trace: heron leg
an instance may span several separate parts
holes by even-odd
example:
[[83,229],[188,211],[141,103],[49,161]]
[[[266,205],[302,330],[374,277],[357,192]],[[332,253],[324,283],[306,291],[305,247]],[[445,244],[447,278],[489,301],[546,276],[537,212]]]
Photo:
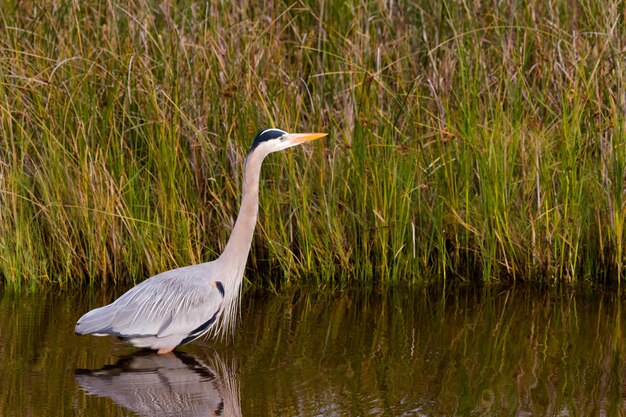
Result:
[[175,349],[176,346],[171,346],[173,347],[162,348],[157,351],[157,354],[162,355],[167,354],[171,352]]

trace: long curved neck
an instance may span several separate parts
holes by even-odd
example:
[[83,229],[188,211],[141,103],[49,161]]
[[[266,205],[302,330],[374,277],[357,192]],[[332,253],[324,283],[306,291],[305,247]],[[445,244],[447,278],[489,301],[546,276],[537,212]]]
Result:
[[225,336],[234,332],[239,306],[239,301],[241,293],[241,285],[247,259],[251,245],[258,214],[259,184],[262,161],[266,155],[261,152],[253,153],[248,155],[244,168],[242,200],[239,213],[230,237],[223,252],[216,261],[220,272],[218,280],[222,282],[225,288],[224,300],[219,322],[215,329],[216,334]]
[[261,165],[265,155],[261,154],[256,155],[253,153],[248,156],[245,164],[242,188],[243,189],[241,205],[239,213],[230,237],[224,250],[219,259],[232,265],[235,264],[244,268],[250,249],[254,231],[258,215],[259,187]]

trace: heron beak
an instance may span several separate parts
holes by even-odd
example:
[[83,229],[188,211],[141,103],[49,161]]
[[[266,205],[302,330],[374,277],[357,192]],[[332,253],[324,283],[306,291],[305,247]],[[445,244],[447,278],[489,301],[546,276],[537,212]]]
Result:
[[309,141],[315,140],[324,137],[328,135],[325,133],[295,133],[293,134],[289,134],[289,141],[295,145]]

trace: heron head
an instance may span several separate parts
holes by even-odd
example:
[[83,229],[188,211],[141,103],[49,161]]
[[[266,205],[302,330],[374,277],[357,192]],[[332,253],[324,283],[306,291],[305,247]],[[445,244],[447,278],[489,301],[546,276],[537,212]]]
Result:
[[322,133],[289,133],[280,129],[270,128],[262,131],[257,134],[252,144],[248,153],[249,154],[257,149],[262,150],[267,154],[286,149],[300,144],[309,141],[321,138],[328,134]]

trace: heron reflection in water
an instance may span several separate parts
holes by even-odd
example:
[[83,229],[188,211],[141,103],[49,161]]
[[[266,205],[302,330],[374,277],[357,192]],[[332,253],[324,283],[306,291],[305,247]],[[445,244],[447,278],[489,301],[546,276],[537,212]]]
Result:
[[242,200],[240,210],[230,237],[222,254],[215,261],[174,269],[158,274],[134,287],[110,304],[90,311],[81,317],[76,324],[75,331],[78,335],[91,334],[99,336],[113,335],[138,347],[156,350],[161,354],[170,352],[178,345],[190,342],[205,334],[212,329],[217,336],[233,332],[238,311],[243,275],[258,215],[259,185],[262,161],[270,153],[283,150],[327,135],[322,133],[311,133],[295,134],[272,128],[261,131],[255,138],[247,155],[244,167]]
[[142,416],[219,416],[236,417],[241,416],[240,406],[239,389],[232,367],[227,367],[217,355],[210,359],[210,366],[189,353],[173,352],[163,356],[149,351],[141,351],[136,354],[120,358],[115,365],[109,365],[97,370],[79,369],[75,371],[75,378],[79,386],[90,395],[109,398],[119,405]]

